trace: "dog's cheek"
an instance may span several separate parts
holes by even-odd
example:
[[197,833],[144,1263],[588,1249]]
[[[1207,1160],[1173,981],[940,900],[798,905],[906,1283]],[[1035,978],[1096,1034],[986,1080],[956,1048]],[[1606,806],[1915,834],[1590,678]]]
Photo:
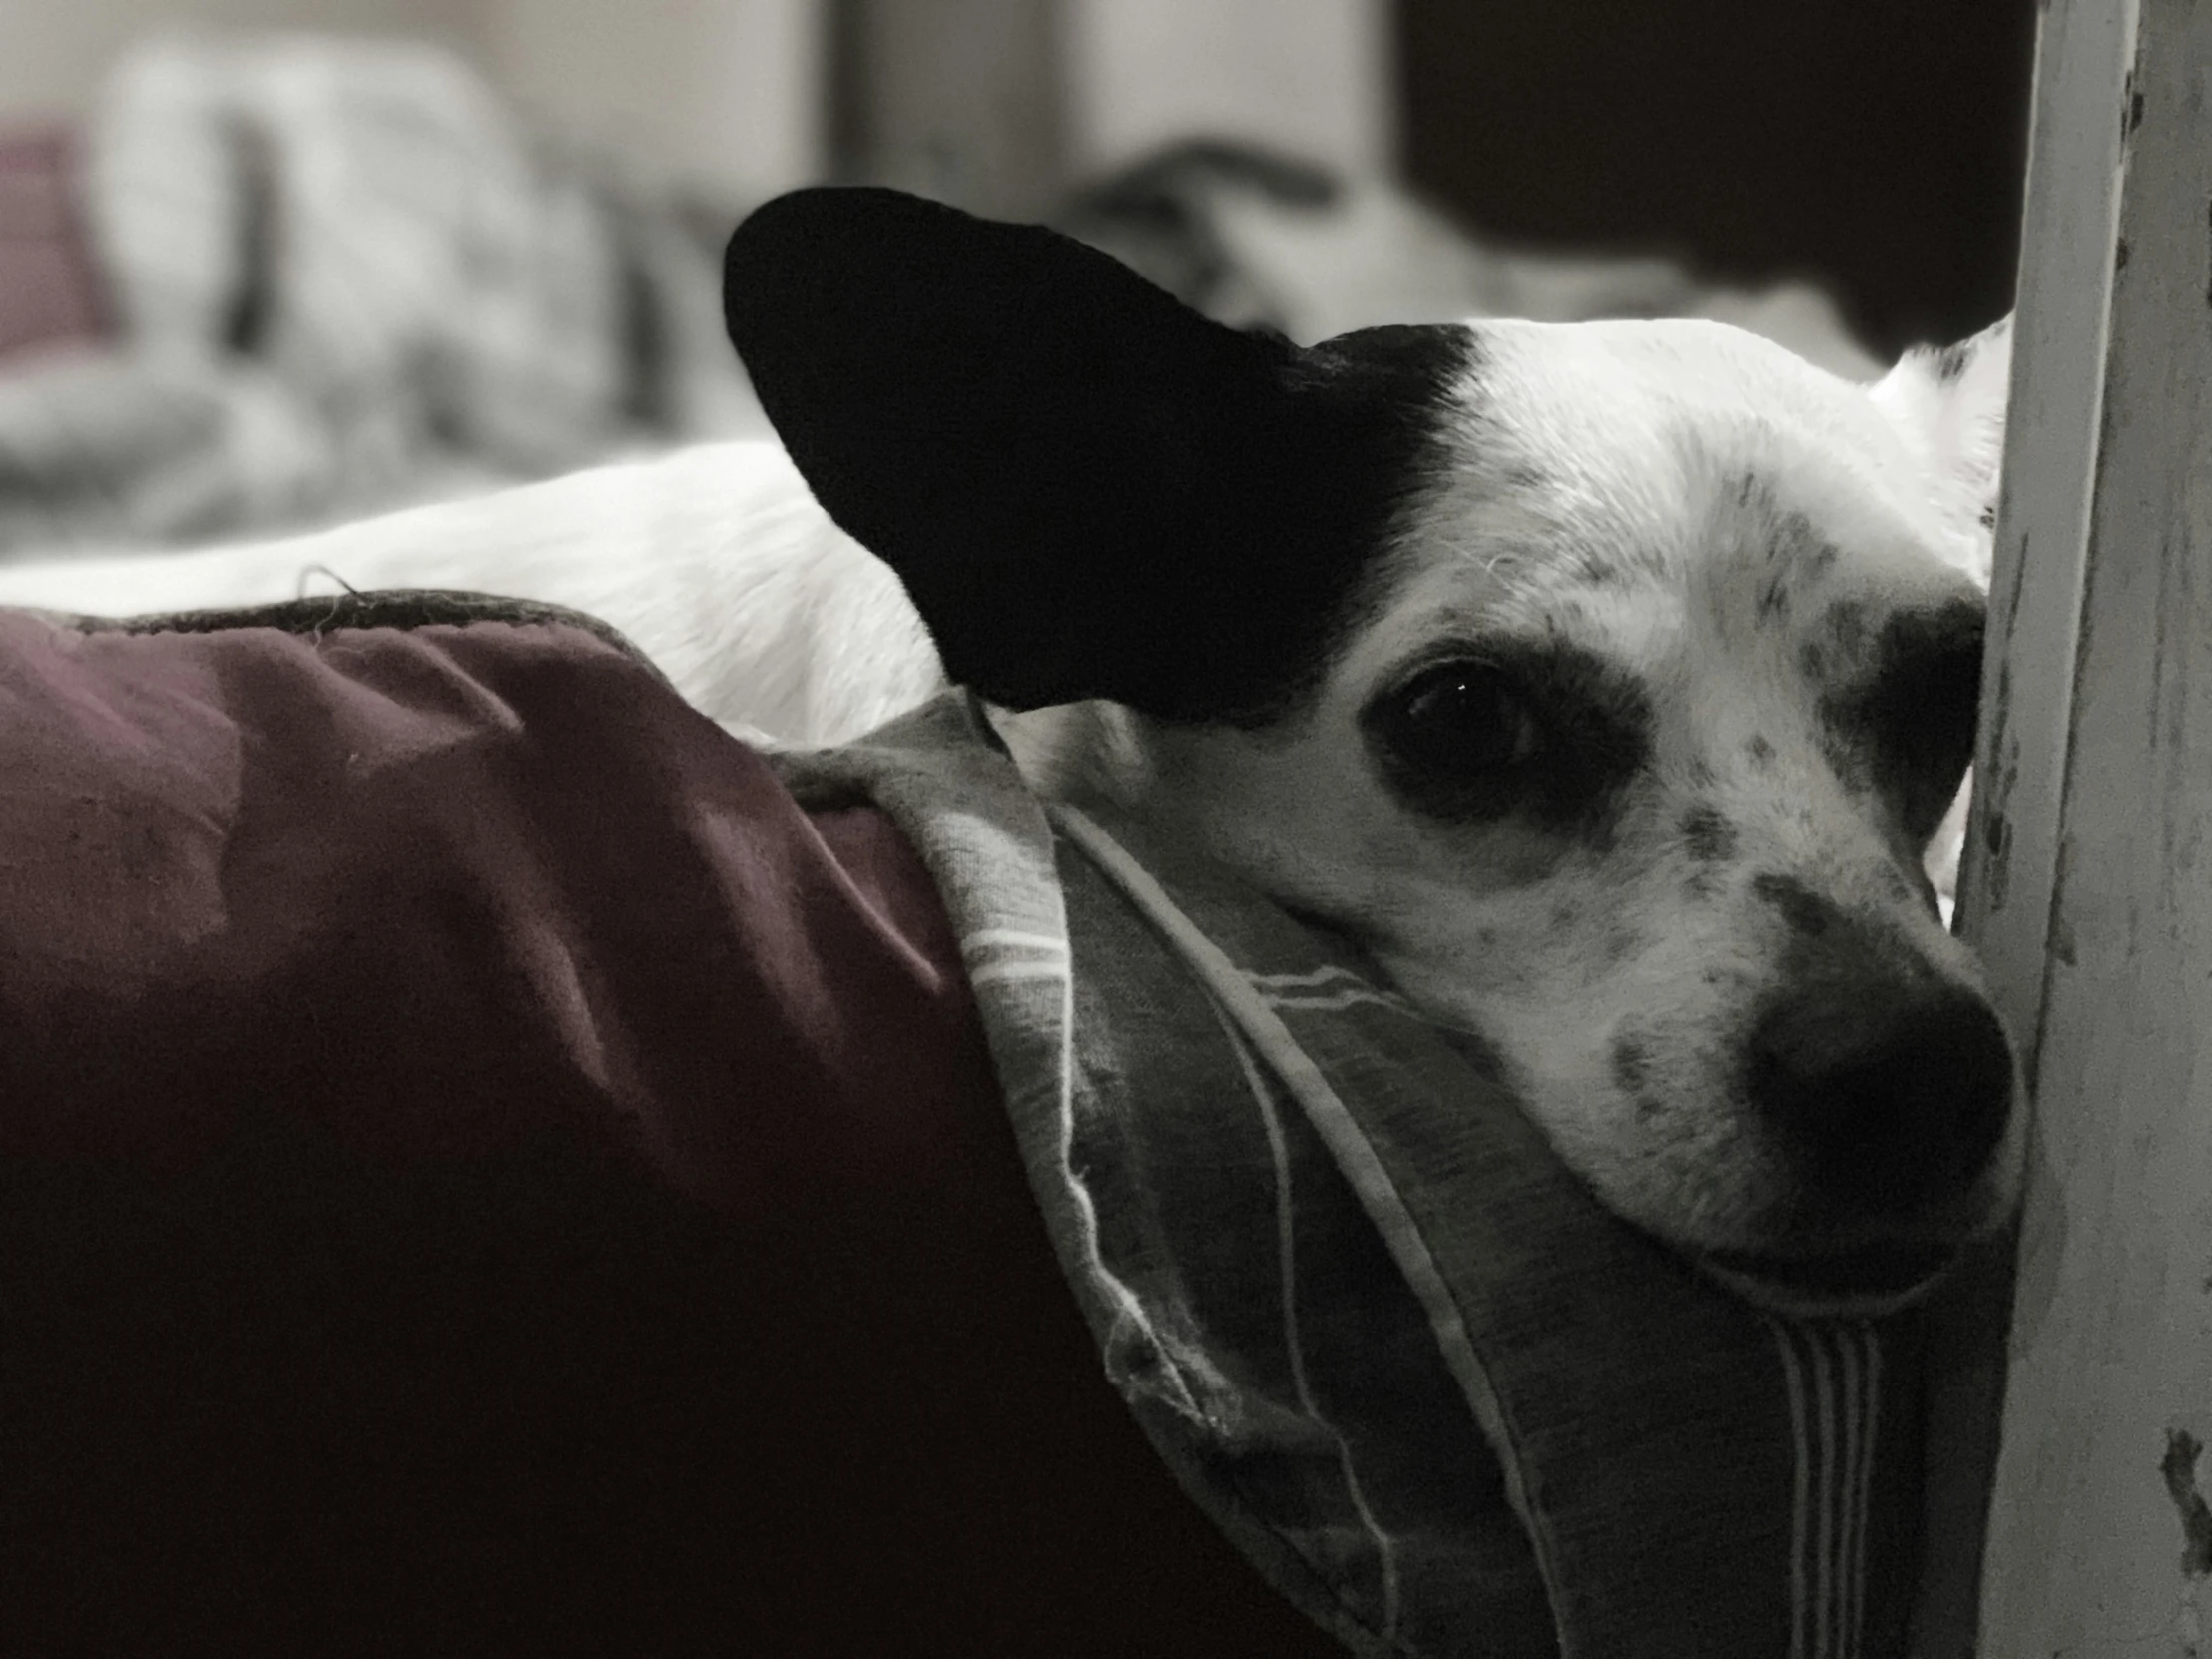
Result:
[[1524,1085],[1525,1109],[1558,1154],[1611,1212],[1686,1249],[1753,1245],[1787,1191],[1782,1174],[1746,1123],[1729,1090],[1701,1086],[1702,1056],[1672,1057],[1660,1034],[1648,1032],[1623,1044],[1609,1041],[1599,1063]]

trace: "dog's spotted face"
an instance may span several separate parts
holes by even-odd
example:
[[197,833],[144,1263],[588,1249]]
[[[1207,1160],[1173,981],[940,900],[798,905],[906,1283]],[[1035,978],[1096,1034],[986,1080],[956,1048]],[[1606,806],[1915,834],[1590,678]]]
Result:
[[953,674],[1002,706],[1031,778],[1048,790],[1095,795],[1201,845],[1287,905],[1354,939],[1428,1016],[1476,1038],[1563,1157],[1615,1212],[1718,1263],[1821,1293],[1907,1284],[2006,1208],[2015,1067],[1967,956],[1939,921],[1922,858],[1970,759],[1979,668],[1986,527],[2006,339],[1909,361],[1878,389],[1845,383],[1752,336],[1712,323],[1481,324],[1369,330],[1305,350],[1208,324],[1087,249],[878,193],[830,191],[764,209],[732,245],[731,326],[784,439],[831,515],[900,571]]
[[1908,1279],[2004,1210],[2014,1069],[1969,957],[1940,923],[1922,858],[1970,759],[1982,634],[1982,592],[1969,574],[1980,526],[1948,515],[1932,473],[1946,462],[1882,400],[1738,332],[1707,324],[1486,325],[1467,333],[1464,374],[1438,408],[1436,446],[1315,692],[1283,717],[1252,726],[1149,726],[1137,740],[1082,749],[1096,787],[1177,823],[1295,905],[1361,940],[1408,997],[1483,1041],[1560,1152],[1617,1211],[1680,1243],[1808,1286]]

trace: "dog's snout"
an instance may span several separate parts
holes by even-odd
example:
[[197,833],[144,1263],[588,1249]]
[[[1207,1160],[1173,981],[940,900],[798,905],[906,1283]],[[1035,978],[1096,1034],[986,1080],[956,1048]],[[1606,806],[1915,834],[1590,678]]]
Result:
[[1982,1172],[2003,1136],[2012,1100],[2013,1062],[2004,1031],[1988,1004],[1974,991],[1931,976],[1859,977],[1857,984],[1827,982],[1777,997],[1758,1018],[1749,1044],[1747,1093],[1821,1193],[1854,1206],[1894,1214],[1958,1191]]

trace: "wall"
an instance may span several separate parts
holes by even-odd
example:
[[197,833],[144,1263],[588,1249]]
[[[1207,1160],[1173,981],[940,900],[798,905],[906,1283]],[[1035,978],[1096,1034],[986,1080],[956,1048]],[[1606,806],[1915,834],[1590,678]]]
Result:
[[487,67],[511,94],[558,130],[621,147],[649,172],[724,185],[744,193],[768,193],[819,177],[825,163],[823,88],[824,5],[815,0],[473,0],[480,12],[478,30]]
[[1961,337],[2008,307],[2016,256],[2036,5],[2014,0],[1394,0],[1408,176],[1472,223],[1498,234],[1560,245],[1601,241],[1682,253],[1713,273],[1751,279],[1811,272],[1831,279],[1866,337],[1887,347]]
[[1243,138],[1344,167],[1376,170],[1395,159],[1389,7],[1384,0],[1076,0],[1067,21],[1070,55],[1077,69],[1071,90],[1070,141],[1078,169],[1112,165],[1169,138],[1200,131]]
[[[765,192],[820,176],[828,164],[826,39],[831,0],[0,0],[0,127],[82,112],[111,56],[144,30],[178,22],[430,35],[466,52],[556,130],[621,147],[648,171]],[[1394,151],[1388,0],[1059,0],[1057,43],[1066,78],[1065,159],[1078,173],[1115,163],[1191,130],[1230,134],[1352,168],[1385,166]],[[950,15],[949,0],[888,0],[876,9],[906,34],[924,40]],[[967,55],[949,67],[992,96],[993,65]],[[1034,0],[1041,19],[1051,0]]]

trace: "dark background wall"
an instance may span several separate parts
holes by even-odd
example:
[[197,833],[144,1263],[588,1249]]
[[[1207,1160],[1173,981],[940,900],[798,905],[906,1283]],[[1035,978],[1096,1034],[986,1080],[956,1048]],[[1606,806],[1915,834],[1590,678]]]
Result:
[[1713,276],[1813,275],[1829,283],[1871,343],[1886,347],[1957,337],[2000,315],[2011,303],[2036,18],[2031,0],[1396,0],[1406,172],[1414,183],[1488,232],[1540,241],[1624,243],[1683,256]]

